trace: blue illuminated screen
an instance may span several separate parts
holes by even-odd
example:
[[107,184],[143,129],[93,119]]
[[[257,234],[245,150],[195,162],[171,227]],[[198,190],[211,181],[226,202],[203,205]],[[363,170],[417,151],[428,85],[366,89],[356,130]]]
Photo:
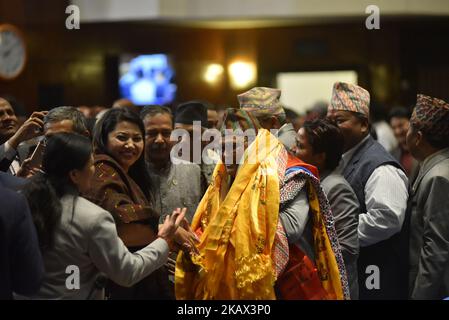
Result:
[[131,100],[134,104],[139,105],[157,104],[162,105],[171,103],[175,98],[177,88],[173,81],[175,73],[170,61],[170,57],[165,54],[151,54],[149,55],[124,55],[120,57],[119,70],[119,86],[121,97]]

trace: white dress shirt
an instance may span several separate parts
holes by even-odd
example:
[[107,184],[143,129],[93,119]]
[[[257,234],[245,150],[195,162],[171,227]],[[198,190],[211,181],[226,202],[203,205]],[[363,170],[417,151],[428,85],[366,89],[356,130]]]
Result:
[[377,136],[377,142],[378,142],[388,151],[386,152],[392,153],[393,150],[397,148],[398,144],[397,140],[395,137],[392,129],[386,121],[382,120],[373,124],[373,126],[376,132]]
[[18,171],[20,168],[20,162],[19,162],[17,150],[10,146],[9,141],[5,142],[5,156],[7,159],[12,161],[10,166],[9,168],[9,172],[10,170],[11,174],[16,175]]
[[[371,245],[387,239],[400,231],[404,222],[407,205],[408,195],[408,179],[405,173],[401,170],[392,165],[387,164],[377,167],[368,179],[364,188],[366,212],[359,215],[358,233],[360,246],[363,247]],[[357,145],[342,155],[342,169],[346,167],[349,162],[360,145],[370,137],[368,136]]]

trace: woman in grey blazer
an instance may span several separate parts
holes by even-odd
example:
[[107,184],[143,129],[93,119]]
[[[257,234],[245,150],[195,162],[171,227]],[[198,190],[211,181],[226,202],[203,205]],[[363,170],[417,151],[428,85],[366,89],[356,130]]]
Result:
[[39,242],[43,255],[45,267],[45,276],[39,292],[30,298],[37,299],[104,299],[103,281],[106,277],[123,286],[131,286],[165,264],[167,260],[169,249],[175,231],[184,218],[185,210],[177,209],[167,218],[159,230],[157,239],[139,251],[131,254],[118,236],[113,217],[108,212],[77,194],[89,190],[94,169],[91,142],[86,137],[69,133],[61,133],[48,138],[42,164],[45,173],[34,177],[24,190],[30,206],[38,234]]
[[327,119],[318,119],[310,121],[306,121],[298,132],[296,139],[296,145],[293,149],[297,157],[304,161],[317,167],[320,172],[321,185],[329,201],[334,219],[336,231],[341,248],[344,260],[349,283],[351,300],[355,300],[359,298],[358,274],[357,261],[359,254],[358,224],[359,204],[356,195],[350,185],[338,171],[337,167],[341,158],[343,149],[343,137],[338,126]]

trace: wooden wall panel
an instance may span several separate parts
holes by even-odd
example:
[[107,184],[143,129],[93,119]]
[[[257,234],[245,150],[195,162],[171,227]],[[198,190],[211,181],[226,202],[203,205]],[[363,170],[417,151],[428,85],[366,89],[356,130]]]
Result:
[[[374,98],[391,105],[412,103],[418,89],[418,77],[421,84],[426,78],[418,75],[418,71],[430,64],[434,68],[449,65],[449,25],[447,21],[436,19],[393,19],[381,23],[382,30],[367,31],[362,20],[343,23],[285,27],[229,30],[192,28],[158,25],[146,22],[91,24],[81,24],[81,30],[66,30],[65,25],[65,1],[57,1],[58,5],[50,5],[50,0],[41,1],[41,6],[31,5],[25,0],[12,1],[0,0],[0,22],[10,22],[19,26],[25,34],[29,53],[28,64],[23,74],[13,81],[0,81],[0,93],[12,94],[22,101],[29,111],[49,107],[39,105],[42,95],[42,88],[63,88],[62,103],[68,105],[110,105],[117,96],[117,57],[122,53],[167,53],[173,55],[177,74],[178,101],[199,98],[207,99],[214,103],[237,105],[236,92],[229,88],[226,77],[215,86],[208,86],[202,78],[205,66],[209,63],[220,63],[225,66],[237,56],[247,56],[256,61],[258,66],[258,85],[271,86],[278,72],[310,70],[335,70],[351,68],[358,70],[360,83],[371,91]],[[419,85],[429,91],[428,86]]]

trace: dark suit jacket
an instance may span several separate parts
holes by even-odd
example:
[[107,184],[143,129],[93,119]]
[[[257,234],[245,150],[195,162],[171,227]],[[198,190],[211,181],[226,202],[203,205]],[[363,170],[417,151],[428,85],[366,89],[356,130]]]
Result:
[[[3,145],[0,145],[0,171],[7,172],[8,172],[11,165],[14,159],[11,159],[13,160],[7,158],[5,152],[5,144],[1,144]],[[35,146],[26,144],[20,144],[17,149],[17,155],[19,159],[19,162],[22,163],[28,156]]]
[[0,171],[5,172],[7,172],[12,162],[12,160],[8,159],[5,154],[5,144],[1,144],[0,147]]
[[16,191],[20,190],[26,185],[27,181],[26,179],[20,178],[12,175],[8,173],[2,172],[0,170],[0,186]]
[[15,192],[0,186],[0,202],[1,206],[0,213],[0,299],[11,299],[13,291],[20,294],[34,294],[39,288],[44,272],[44,268],[41,254],[39,248],[36,232],[25,198],[21,195]]

